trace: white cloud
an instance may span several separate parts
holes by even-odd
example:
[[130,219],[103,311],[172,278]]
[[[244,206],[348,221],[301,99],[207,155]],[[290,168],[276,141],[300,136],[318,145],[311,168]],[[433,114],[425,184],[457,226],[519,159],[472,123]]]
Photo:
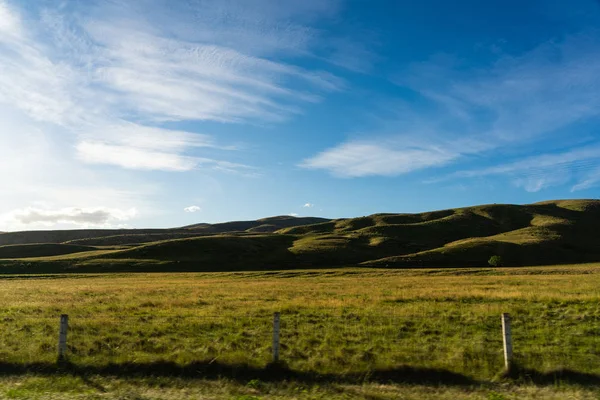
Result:
[[19,17],[15,11],[9,7],[9,6],[4,0],[0,0],[0,41],[2,40],[2,36],[19,36],[22,32],[21,22]]
[[[303,161],[301,165],[306,168],[323,169],[338,177],[355,177],[375,175],[392,176],[463,161],[469,155],[484,155],[495,149],[497,153],[518,146],[525,142],[531,145],[577,122],[600,115],[600,76],[597,72],[600,68],[600,43],[583,35],[568,37],[563,41],[548,43],[520,56],[503,55],[486,68],[469,69],[459,63],[461,59],[439,55],[427,61],[413,64],[398,74],[397,82],[421,96],[421,102],[408,102],[396,101],[393,107],[393,117],[386,116],[381,124],[384,128],[377,139],[360,137],[348,140]],[[572,146],[579,140],[576,136],[572,136]],[[540,185],[526,184],[531,190]]]
[[[337,1],[308,0],[301,2],[254,0],[240,2],[206,1],[176,2],[98,2],[35,2],[28,5],[0,0],[0,163],[4,186],[0,190],[0,208],[7,210],[35,210],[21,213],[19,218],[0,219],[0,230],[15,230],[31,219],[27,229],[43,228],[56,219],[60,227],[72,227],[88,218],[103,218],[102,210],[139,210],[129,222],[160,212],[159,198],[171,182],[159,182],[159,174],[141,173],[137,171],[190,171],[199,169],[256,176],[257,169],[227,159],[236,146],[218,141],[214,135],[180,129],[198,120],[257,124],[282,120],[301,112],[306,104],[319,102],[324,94],[344,88],[345,80],[327,72],[302,66],[313,50],[325,42],[322,31],[310,27],[320,19],[334,16],[338,11]],[[70,210],[99,210],[93,215],[73,216]],[[103,166],[125,168],[118,175]]]
[[255,169],[246,165],[211,159],[207,158],[186,156],[157,150],[150,150],[143,148],[124,145],[117,145],[95,142],[83,141],[76,145],[78,159],[89,164],[98,164],[111,165],[134,170],[155,170],[179,172],[189,171],[203,167],[213,170],[234,173],[246,176],[256,176]]
[[[4,43],[0,42],[0,102],[23,110],[34,120],[63,124],[70,118],[74,118],[80,113],[73,99],[73,95],[78,92],[76,74],[69,65],[59,63],[55,63],[41,50],[36,47],[36,43],[25,39],[13,38]],[[70,94],[70,86],[73,90]]]
[[257,168],[250,166],[242,164],[225,161],[222,161],[204,158],[197,158],[198,163],[205,166],[210,169],[227,173],[235,174],[241,176],[254,178],[262,175]]
[[127,210],[100,208],[91,208],[87,209],[73,208],[67,208],[55,210],[35,208],[31,208],[18,209],[3,215],[0,218],[5,223],[26,227],[33,225],[52,226],[58,223],[66,223],[86,227],[108,227],[115,223],[121,223],[129,220],[133,218],[137,215],[137,210],[133,209]]
[[[459,122],[464,135],[470,131],[495,142],[497,146],[527,139],[533,139],[552,132],[581,119],[597,115],[600,99],[597,95],[600,79],[596,71],[600,67],[599,42],[590,39],[584,35],[568,37],[561,42],[544,43],[531,51],[519,56],[503,55],[487,68],[463,69],[460,60],[447,56],[437,56],[428,61],[412,64],[397,82],[414,90],[437,105],[438,118],[442,116],[444,123]],[[489,117],[482,120],[481,116],[487,113]]]
[[[161,185],[143,177],[134,176],[126,172],[118,174],[108,174],[87,168],[72,157],[68,137],[61,137],[55,128],[49,127],[38,121],[31,121],[16,110],[10,110],[0,107],[0,118],[2,125],[0,132],[0,170],[3,184],[0,188],[0,214],[13,210],[31,207],[38,209],[58,210],[70,208],[122,210],[137,209],[136,221],[141,217],[147,217],[156,212],[159,206],[151,203],[161,191]],[[0,218],[0,231],[47,228],[47,225],[33,224],[23,226],[13,219]],[[60,224],[61,229],[72,228],[78,226],[71,224]]]
[[58,125],[75,137],[78,158],[85,162],[151,170],[188,171],[204,159],[215,165],[214,170],[230,171],[235,164],[209,157],[190,158],[187,153],[194,149],[233,149],[233,146],[217,144],[212,136],[151,126],[164,121],[210,120],[224,122],[279,121],[299,112],[303,103],[319,101],[321,93],[339,89],[344,85],[341,79],[326,72],[306,69],[265,57],[288,51],[304,57],[317,32],[307,27],[279,20],[283,16],[301,16],[309,21],[335,11],[335,6],[281,5],[277,2],[264,7],[259,14],[242,4],[226,4],[216,1],[166,7],[158,3],[151,7],[116,2],[98,4],[79,13],[81,5],[40,9],[41,20],[37,21],[33,12],[24,20],[4,3],[0,1],[0,32],[23,30],[26,34],[0,38],[0,104],[22,110],[32,119]]
[[[232,46],[244,53],[262,57],[280,53],[300,55],[310,52],[311,47],[323,40],[319,30],[310,27],[313,23],[326,18],[335,17],[341,8],[340,0],[325,1],[317,0],[294,1],[260,0],[230,1],[216,0],[171,3],[159,12],[148,16],[149,24],[164,26],[169,33],[177,37],[188,37],[194,41]],[[131,12],[145,12],[143,3],[137,5],[130,3]],[[113,15],[117,18],[121,10],[117,9]]]
[[140,125],[123,121],[119,124],[115,124],[91,127],[89,131],[82,132],[80,136],[82,140],[96,141],[104,142],[108,144],[115,144],[150,150],[173,151],[182,151],[193,147],[204,148],[224,148],[216,144],[213,137],[209,135]]
[[314,207],[314,204],[310,203],[306,203],[302,206],[305,208],[310,208]]
[[288,215],[293,217],[297,217],[300,215],[297,213],[290,213]]
[[544,176],[540,177],[532,177],[532,176],[514,179],[513,183],[518,187],[522,187],[526,192],[534,193],[547,188],[564,184],[570,179],[564,175],[549,175]]
[[[228,31],[229,26],[217,26],[201,17],[201,23],[180,14],[178,24],[188,28],[187,35],[191,38],[203,37],[200,41],[173,38],[166,33],[167,25],[151,26],[139,20],[137,26],[133,27],[130,21],[110,15],[85,24],[84,29],[99,46],[95,49],[102,57],[95,72],[95,79],[120,95],[115,99],[120,107],[131,112],[147,115],[156,120],[207,120],[237,122],[257,119],[277,121],[300,111],[299,106],[302,102],[318,100],[318,96],[290,88],[294,84],[308,85],[317,90],[336,90],[343,84],[339,78],[323,72],[306,70],[245,52],[243,44],[238,49],[237,42],[218,44],[222,39],[206,44],[205,36],[214,37],[215,32]],[[256,41],[269,41],[268,32],[261,32]],[[206,11],[203,7],[195,11],[195,15],[200,15],[217,4],[211,4]],[[289,39],[304,35],[303,31],[297,31]],[[245,19],[240,14],[234,18]],[[238,11],[233,7],[233,14]]]
[[571,192],[577,191],[584,190],[600,185],[600,166],[589,173],[582,179],[576,184],[571,188]]
[[358,142],[348,142],[321,153],[314,157],[304,161],[301,166],[305,168],[316,169],[326,169],[336,176],[343,177],[361,177],[375,175],[385,175],[390,176],[410,172],[422,168],[442,165],[457,158],[459,154],[432,146],[428,147],[405,148],[399,147],[395,149],[389,146],[375,142],[360,141]]
[[212,170],[221,170],[236,173],[250,168],[244,165],[201,157],[193,157],[182,154],[193,148],[209,148],[223,150],[235,150],[234,146],[225,147],[217,145],[212,137],[208,135],[138,125],[131,123],[122,122],[121,124],[108,126],[101,130],[97,128],[80,135],[79,143],[75,146],[78,159],[86,163],[113,165],[129,169],[175,171],[190,171],[202,165],[210,165]]
[[518,161],[497,165],[492,167],[461,171],[452,174],[451,177],[475,177],[491,175],[497,175],[527,171],[532,174],[546,171],[553,174],[574,168],[589,168],[589,162],[595,160],[600,163],[600,145],[592,145],[584,147],[573,149],[563,153],[547,154],[529,157]]
[[90,142],[83,141],[76,146],[79,159],[87,163],[94,164],[105,164],[114,165],[129,169],[152,170],[179,171],[188,171],[194,169],[198,163],[193,158],[170,153],[155,151],[150,151],[138,148],[126,146],[110,145],[102,143]]
[[184,212],[191,213],[193,213],[201,211],[201,207],[193,205],[194,206],[191,206],[184,208]]
[[527,157],[523,159],[490,167],[458,171],[441,178],[431,179],[426,183],[435,183],[449,179],[466,178],[477,178],[489,176],[504,176],[510,178],[513,184],[529,192],[537,192],[548,187],[559,186],[567,183],[582,176],[587,176],[583,181],[573,187],[573,191],[595,184],[595,173],[587,174],[589,170],[599,170],[600,162],[600,145],[594,144],[588,146],[572,149],[565,152]]

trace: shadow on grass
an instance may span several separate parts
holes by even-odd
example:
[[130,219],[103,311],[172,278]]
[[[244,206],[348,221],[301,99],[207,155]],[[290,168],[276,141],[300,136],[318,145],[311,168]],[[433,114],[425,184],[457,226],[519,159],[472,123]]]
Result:
[[28,374],[47,375],[63,375],[67,374],[84,376],[99,375],[119,377],[177,377],[193,379],[215,379],[224,378],[241,381],[246,381],[257,379],[266,382],[274,382],[291,380],[306,383],[351,383],[368,382],[391,383],[433,384],[456,385],[472,385],[478,382],[466,376],[445,370],[438,369],[418,368],[404,366],[390,369],[374,370],[367,373],[324,374],[308,371],[295,371],[282,364],[271,364],[261,368],[242,364],[227,364],[211,361],[205,362],[195,362],[185,365],[180,365],[170,362],[134,363],[109,364],[100,366],[90,365],[80,365],[67,362],[56,363],[38,363],[24,364],[0,362],[0,375],[24,375]]
[[[68,362],[50,363],[33,363],[27,364],[0,362],[0,375],[8,376],[33,374],[51,376],[70,375],[83,376],[107,376],[125,378],[174,377],[193,379],[219,379],[224,378],[244,382],[256,379],[266,382],[293,381],[305,383],[359,383],[364,382],[420,384],[458,386],[467,386],[484,383],[467,376],[446,370],[405,366],[387,369],[381,369],[363,373],[319,373],[311,371],[299,371],[291,369],[283,364],[270,364],[264,367],[258,367],[245,364],[226,364],[214,361],[202,361],[181,365],[172,362],[126,363],[99,365],[76,364]],[[544,372],[518,366],[513,366],[510,371],[503,372],[497,378],[514,382],[541,385],[554,385],[558,383],[574,384],[586,386],[600,386],[600,375],[564,369]]]
[[553,385],[560,383],[575,384],[585,386],[593,385],[596,386],[600,385],[600,375],[575,371],[567,369],[559,369],[551,371],[543,372],[515,365],[508,371],[501,374],[501,379],[507,379],[515,382],[532,383],[538,385]]

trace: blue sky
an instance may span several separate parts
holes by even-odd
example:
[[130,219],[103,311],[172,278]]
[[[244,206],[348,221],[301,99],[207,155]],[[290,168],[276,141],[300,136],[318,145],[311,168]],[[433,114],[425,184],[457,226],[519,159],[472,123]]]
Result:
[[174,227],[193,223],[248,219],[285,214],[348,218],[380,212],[415,212],[487,203],[526,203],[559,198],[599,198],[600,191],[600,3],[594,0],[560,1],[443,1],[276,0],[100,1],[0,0],[0,206],[0,231],[35,229],[106,227]]

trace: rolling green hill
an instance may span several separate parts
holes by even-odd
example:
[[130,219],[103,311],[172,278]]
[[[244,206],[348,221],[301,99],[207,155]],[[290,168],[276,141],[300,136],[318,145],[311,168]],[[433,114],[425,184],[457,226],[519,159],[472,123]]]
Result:
[[166,231],[183,231],[181,230],[147,229],[84,229],[80,230],[57,230],[12,232],[0,233],[0,245],[28,244],[43,243],[66,243],[79,244],[78,241],[100,237],[120,235],[135,234],[147,235],[163,233]]
[[0,246],[0,259],[13,258],[20,258],[25,254],[29,257],[40,257],[57,256],[83,252],[87,252],[97,250],[96,248],[88,246],[81,246],[65,244],[19,244],[17,245],[10,245]]
[[416,214],[378,214],[357,218],[330,220],[314,218],[273,217],[255,221],[242,221],[211,225],[201,224],[170,230],[90,231],[37,232],[0,234],[0,245],[7,234],[9,242],[22,239],[24,243],[51,238],[55,240],[66,239],[51,251],[45,247],[46,254],[35,247],[19,246],[6,250],[0,247],[0,266],[6,271],[85,271],[122,270],[157,271],[190,270],[195,271],[304,268],[347,266],[396,267],[485,266],[491,255],[500,255],[505,266],[536,265],[600,261],[600,238],[596,230],[600,223],[600,200],[563,200],[524,205],[486,205]]
[[328,221],[324,218],[308,217],[278,216],[250,221],[241,221],[213,224],[199,224],[173,229],[94,229],[72,230],[29,231],[0,233],[0,246],[7,245],[21,244],[54,243],[58,244],[62,243],[92,246],[114,246],[128,244],[136,244],[152,242],[163,240],[224,233],[233,233],[274,232],[283,228],[309,224],[313,224]]
[[272,232],[284,228],[321,223],[329,220],[324,218],[309,217],[275,216],[256,220],[246,221],[237,221],[213,224],[197,224],[184,227],[186,229],[190,229],[196,231],[201,231],[209,233],[216,233],[239,232],[245,231],[252,232]]

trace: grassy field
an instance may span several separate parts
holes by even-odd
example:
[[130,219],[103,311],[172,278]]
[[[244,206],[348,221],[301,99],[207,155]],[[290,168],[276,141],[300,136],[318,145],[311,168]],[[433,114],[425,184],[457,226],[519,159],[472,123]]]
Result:
[[[489,398],[596,398],[600,372],[600,264],[504,269],[429,269],[409,270],[353,269],[219,273],[64,275],[0,276],[0,397],[27,398],[64,390],[73,398],[173,398],[184,397],[241,399],[268,398]],[[503,367],[500,315],[504,311],[512,314],[515,358],[520,370],[516,383],[499,378]],[[60,367],[55,363],[59,315],[64,312],[70,316],[68,362]],[[281,311],[281,366],[270,366],[272,314]]]

